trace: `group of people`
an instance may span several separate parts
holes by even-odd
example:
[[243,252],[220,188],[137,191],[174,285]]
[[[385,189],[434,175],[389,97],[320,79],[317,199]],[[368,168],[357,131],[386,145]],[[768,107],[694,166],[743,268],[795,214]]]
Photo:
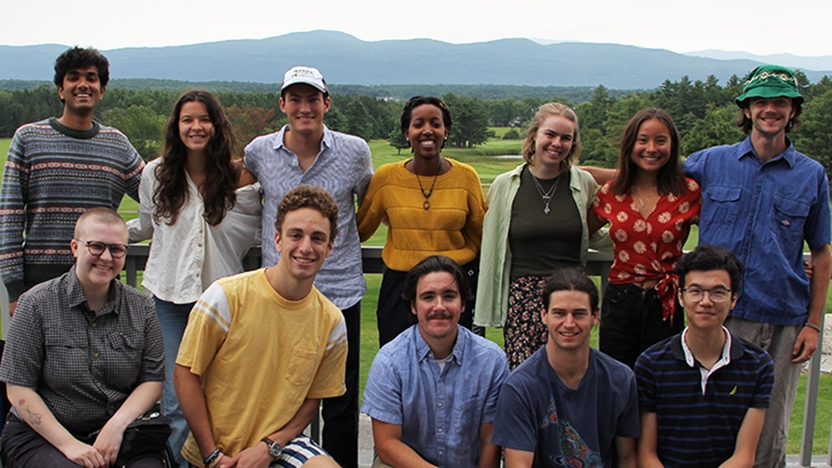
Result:
[[[377,455],[374,466],[499,466],[503,447],[506,466],[784,466],[785,439],[800,366],[816,350],[831,268],[828,182],[822,166],[797,152],[786,135],[798,121],[803,99],[792,70],[766,65],[751,71],[737,100],[746,141],[696,152],[682,163],[679,134],[670,116],[661,109],[640,110],[624,128],[617,171],[576,167],[581,148],[578,115],[567,106],[556,102],[541,105],[529,127],[519,167],[497,177],[485,197],[475,169],[441,154],[452,127],[452,112],[439,98],[416,96],[405,104],[400,128],[412,147],[412,158],[373,169],[369,146],[360,138],[329,130],[322,121],[331,103],[326,81],[316,68],[298,66],[284,73],[279,105],[290,122],[276,133],[255,138],[241,152],[218,100],[208,91],[190,90],[178,98],[165,126],[162,155],[145,165],[122,133],[92,120],[108,81],[108,61],[96,50],[75,47],[57,58],[55,81],[64,109],[62,116],[20,127],[11,144],[0,197],[0,268],[14,314],[0,371],[12,407],[3,434],[3,460],[10,466],[110,466],[117,461],[124,428],[162,398],[164,413],[173,419],[170,443],[180,467],[358,466],[359,311],[365,291],[360,245],[385,223],[384,270],[377,311],[380,349],[370,370],[361,411],[371,416]],[[118,282],[129,242],[153,239],[142,285],[152,298]],[[598,289],[582,270],[589,248],[612,249],[615,258],[600,308]],[[139,217],[125,224],[115,211],[125,193],[140,202]],[[323,447],[301,434],[323,403]],[[242,258],[261,238],[263,268],[243,274]],[[506,351],[480,336],[478,327],[503,327]],[[683,247],[693,223],[700,223],[700,248],[683,256]],[[127,466],[161,466],[160,457],[142,456]],[[589,331],[600,322],[599,351],[589,347]],[[803,266],[803,242],[811,248],[811,269]]]

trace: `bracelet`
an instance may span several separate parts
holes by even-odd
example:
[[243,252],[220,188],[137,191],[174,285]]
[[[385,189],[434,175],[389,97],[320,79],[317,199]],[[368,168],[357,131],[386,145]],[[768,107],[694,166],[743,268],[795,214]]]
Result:
[[804,327],[808,327],[815,330],[816,332],[821,333],[821,330],[819,326],[812,324],[807,322],[807,323],[804,324]]
[[215,450],[206,458],[205,458],[203,462],[206,467],[210,467],[215,460],[221,455],[221,451],[219,448],[215,448]]

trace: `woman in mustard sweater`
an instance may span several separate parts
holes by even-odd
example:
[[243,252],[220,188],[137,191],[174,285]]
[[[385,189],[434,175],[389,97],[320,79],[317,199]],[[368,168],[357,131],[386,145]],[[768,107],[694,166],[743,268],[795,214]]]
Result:
[[[388,225],[387,241],[381,255],[386,266],[380,290],[377,313],[380,345],[384,345],[412,324],[410,306],[401,297],[406,272],[429,255],[445,255],[455,260],[466,271],[472,291],[476,291],[477,270],[484,214],[487,208],[478,174],[471,166],[443,157],[441,151],[452,127],[450,111],[444,102],[434,97],[415,96],[405,106],[401,119],[401,130],[410,143],[414,157],[403,162],[390,163],[379,167],[370,184],[357,215],[359,233],[362,241],[372,236],[382,222]],[[473,301],[468,300],[460,323],[469,327],[472,321]]]

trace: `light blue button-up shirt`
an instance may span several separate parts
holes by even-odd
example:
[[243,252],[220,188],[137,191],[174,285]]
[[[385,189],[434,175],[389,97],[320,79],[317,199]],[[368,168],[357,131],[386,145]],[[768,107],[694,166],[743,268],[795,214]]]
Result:
[[720,245],[730,250],[741,259],[744,265],[742,291],[730,315],[752,321],[782,325],[801,325],[807,320],[810,297],[809,281],[803,269],[802,260],[804,239],[812,251],[830,242],[830,213],[828,181],[823,167],[817,162],[797,152],[790,142],[786,151],[764,164],[754,151],[749,137],[742,142],[728,146],[718,146],[694,153],[685,160],[686,172],[702,186],[702,200],[699,243]]
[[500,388],[509,372],[505,354],[496,344],[476,335],[462,327],[458,327],[458,338],[451,355],[441,372],[432,352],[415,324],[382,348],[373,361],[364,394],[362,412],[379,421],[402,426],[402,441],[427,461],[440,467],[461,468],[478,466],[481,450],[479,431],[481,424],[493,422]]
[[372,157],[367,143],[359,137],[331,131],[325,127],[320,151],[312,165],[304,172],[300,168],[297,156],[284,146],[284,134],[288,128],[288,124],[278,132],[256,138],[245,148],[245,166],[260,183],[264,193],[264,205],[262,215],[262,267],[269,267],[277,264],[279,257],[274,241],[277,207],[287,192],[300,185],[309,185],[323,187],[332,195],[339,208],[338,219],[338,232],[332,252],[316,276],[315,286],[343,311],[360,301],[366,291],[366,283],[363,276],[360,241],[358,235],[355,217],[355,206],[365,193],[373,174]]

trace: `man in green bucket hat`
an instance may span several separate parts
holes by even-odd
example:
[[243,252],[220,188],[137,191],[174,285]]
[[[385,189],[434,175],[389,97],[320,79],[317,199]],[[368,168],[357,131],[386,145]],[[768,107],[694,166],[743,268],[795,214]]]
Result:
[[[798,124],[803,102],[795,72],[782,66],[764,65],[756,68],[745,79],[742,94],[735,99],[740,111],[736,124],[749,136],[739,143],[705,149],[690,155],[685,162],[686,172],[702,186],[702,201],[699,243],[724,246],[738,256],[745,267],[742,291],[725,325],[733,334],[763,347],[774,359],[775,381],[756,455],[755,467],[785,467],[785,453],[789,419],[802,366],[818,348],[818,340],[830,277],[830,215],[828,182],[824,169],[819,163],[796,151],[788,135]],[[809,245],[815,274],[809,280],[803,268],[803,241]],[[704,387],[703,395],[720,390]]]

